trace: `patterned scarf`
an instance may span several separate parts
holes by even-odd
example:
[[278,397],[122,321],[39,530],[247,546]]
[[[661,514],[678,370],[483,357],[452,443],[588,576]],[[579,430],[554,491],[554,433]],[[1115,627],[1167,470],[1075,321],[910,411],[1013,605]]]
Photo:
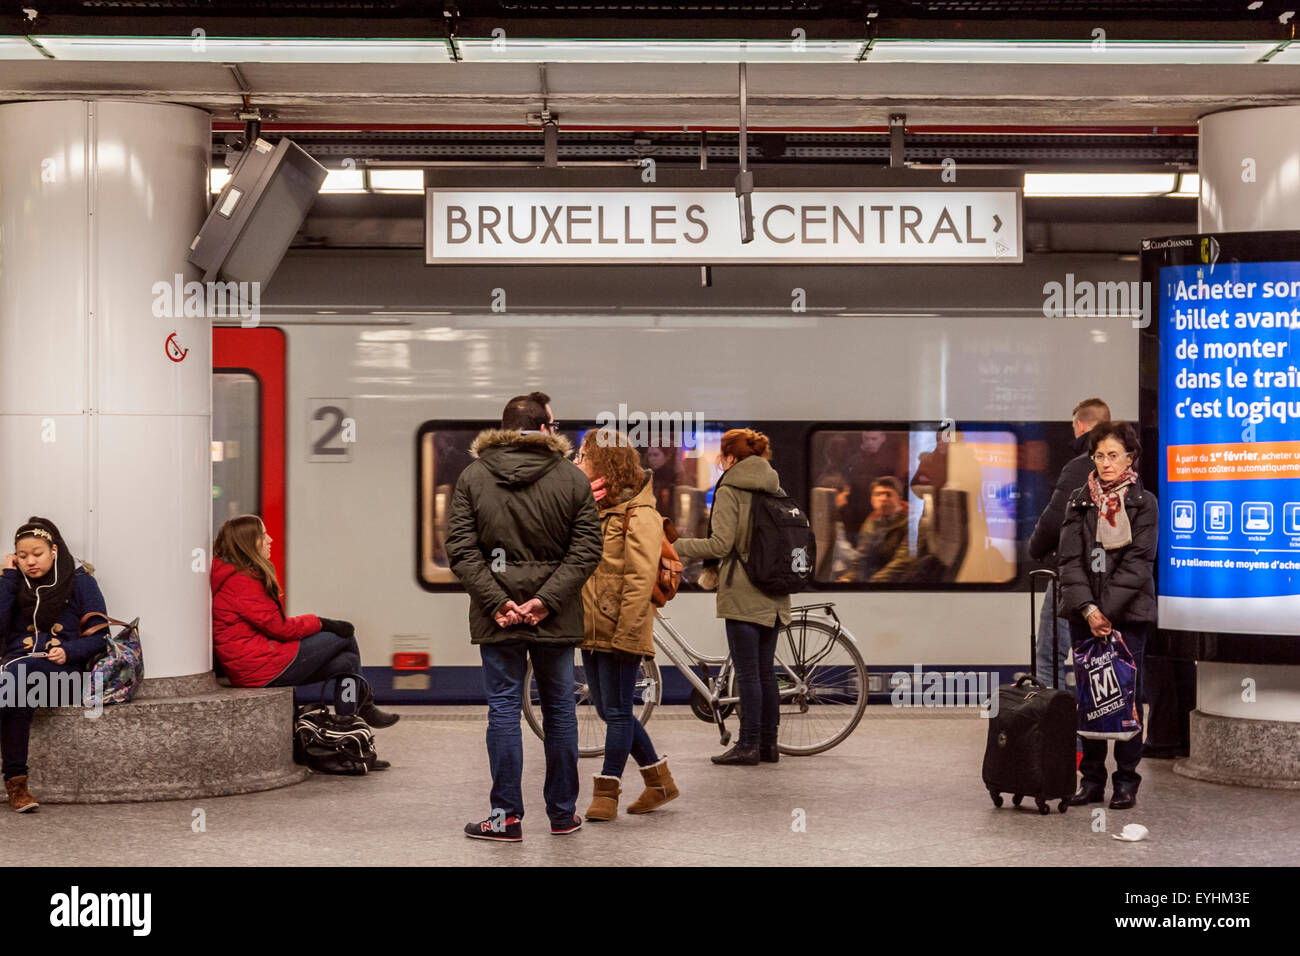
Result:
[[1139,479],[1132,468],[1128,468],[1119,477],[1108,483],[1103,483],[1095,469],[1088,477],[1088,490],[1092,501],[1099,508],[1099,516],[1096,540],[1106,550],[1111,550],[1129,545],[1132,541],[1131,525],[1124,504],[1127,491]]

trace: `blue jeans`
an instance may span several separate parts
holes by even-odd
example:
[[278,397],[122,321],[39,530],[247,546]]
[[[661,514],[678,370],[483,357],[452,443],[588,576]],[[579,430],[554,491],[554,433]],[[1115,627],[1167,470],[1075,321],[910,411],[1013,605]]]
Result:
[[[2,760],[2,774],[4,779],[26,775],[30,733],[35,708],[21,705],[28,689],[28,674],[42,673],[46,675],[71,674],[80,671],[80,667],[68,664],[55,664],[47,658],[33,658],[13,661],[4,670],[9,673],[1,678],[10,686],[0,688],[0,756]],[[51,681],[48,685],[46,706],[82,706],[82,699],[62,699],[60,683]],[[6,699],[13,702],[12,706],[3,705]]]
[[[1144,729],[1127,741],[1113,740],[1116,770],[1112,776],[1113,784],[1130,784],[1134,792],[1143,777],[1136,771],[1142,755]],[[1107,744],[1111,742],[1105,739],[1083,738],[1083,756],[1079,771],[1085,783],[1097,786],[1104,786],[1106,779]],[[1140,703],[1143,698],[1144,648],[1149,624],[1134,622],[1112,621],[1112,626],[1120,632],[1124,641],[1134,658],[1137,667],[1136,698]],[[1081,617],[1071,619],[1071,643],[1076,644],[1091,636],[1091,630]]]
[[1055,589],[1050,587],[1044,593],[1038,623],[1035,670],[1037,678],[1049,687],[1054,686],[1065,689],[1074,690],[1067,682],[1067,670],[1065,662],[1071,648],[1071,625],[1068,617],[1062,615],[1057,622],[1059,629],[1059,639],[1057,657],[1057,682],[1053,686],[1052,677],[1052,654],[1053,618],[1056,612],[1054,596]]
[[[299,686],[328,681],[341,674],[360,673],[361,658],[355,637],[346,638],[327,631],[322,631],[299,640],[295,656],[288,666],[265,686],[274,687]],[[345,701],[342,685],[336,682],[335,693],[335,711],[342,716],[355,713],[359,702],[360,693],[349,695],[352,699]]]
[[740,728],[737,746],[747,749],[777,744],[779,717],[779,690],[774,664],[778,625],[766,626],[749,622],[727,619],[725,623],[728,644],[735,668],[740,700]]
[[504,810],[507,817],[524,817],[521,781],[523,751],[520,725],[527,660],[531,656],[542,708],[546,770],[543,795],[551,825],[572,825],[579,788],[577,728],[575,709],[573,647],[517,642],[479,645],[484,686],[489,706],[486,742],[493,781],[490,796],[491,811]]
[[629,753],[640,767],[653,765],[659,759],[644,727],[635,715],[635,692],[641,661],[639,656],[615,650],[611,652],[583,650],[582,657],[592,704],[606,725],[603,776],[622,777]]

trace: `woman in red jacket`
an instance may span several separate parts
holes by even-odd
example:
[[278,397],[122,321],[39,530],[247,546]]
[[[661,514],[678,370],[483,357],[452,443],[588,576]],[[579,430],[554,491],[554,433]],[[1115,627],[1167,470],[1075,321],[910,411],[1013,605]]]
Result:
[[[222,526],[215,541],[212,572],[214,652],[234,687],[296,686],[328,681],[342,674],[360,673],[360,656],[352,623],[307,614],[286,618],[283,607],[283,593],[270,558],[271,540],[259,516],[245,515],[231,519]],[[366,686],[360,704],[341,701],[336,686],[336,709],[341,713],[357,713],[372,727],[389,727],[400,717],[377,709]]]

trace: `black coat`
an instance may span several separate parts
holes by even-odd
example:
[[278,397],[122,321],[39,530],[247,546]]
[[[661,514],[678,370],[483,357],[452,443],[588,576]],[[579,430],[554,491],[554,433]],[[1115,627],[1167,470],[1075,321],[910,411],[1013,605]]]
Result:
[[[470,594],[469,621],[472,643],[499,643],[522,640],[541,643],[578,645],[584,638],[584,616],[580,590],[600,561],[603,543],[601,523],[588,478],[567,458],[572,448],[563,436],[496,430],[483,431],[471,445],[472,462],[458,477],[449,514],[446,546],[451,568]],[[509,599],[521,605],[537,596],[550,612],[539,624],[500,629],[493,618],[494,611]]]
[[1053,494],[1035,526],[1030,538],[1028,547],[1030,556],[1036,561],[1047,562],[1057,550],[1061,530],[1065,517],[1066,505],[1073,491],[1086,483],[1094,467],[1088,453],[1089,436],[1085,433],[1073,440],[1071,446],[1074,456],[1063,468],[1054,487]]
[[1125,507],[1131,527],[1132,541],[1128,546],[1103,552],[1095,540],[1100,511],[1092,501],[1086,485],[1075,490],[1068,501],[1058,549],[1059,570],[1063,605],[1069,615],[1079,615],[1087,604],[1096,604],[1112,624],[1120,621],[1154,623],[1157,617],[1154,571],[1157,549],[1159,511],[1156,497],[1137,482],[1125,495]]

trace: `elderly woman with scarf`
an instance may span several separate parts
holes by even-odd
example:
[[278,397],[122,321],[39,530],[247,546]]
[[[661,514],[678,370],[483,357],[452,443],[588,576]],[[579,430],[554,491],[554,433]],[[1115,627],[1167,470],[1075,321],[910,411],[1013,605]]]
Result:
[[[1148,629],[1155,624],[1157,607],[1153,575],[1158,533],[1158,505],[1155,495],[1144,489],[1133,467],[1142,450],[1133,426],[1122,422],[1102,422],[1089,431],[1089,451],[1095,466],[1086,484],[1071,494],[1059,540],[1059,567],[1062,607],[1069,617],[1072,644],[1076,647],[1091,636],[1103,637],[1118,629],[1137,665],[1137,700],[1141,700],[1144,648]],[[1115,741],[1112,810],[1134,807],[1141,775],[1137,773],[1143,742],[1141,732],[1128,741]],[[1070,803],[1077,805],[1101,802],[1105,795],[1107,740],[1084,738],[1081,766],[1082,783]]]
[[27,789],[29,736],[35,708],[27,705],[28,675],[44,674],[52,693],[43,703],[50,706],[80,706],[80,694],[73,700],[52,700],[56,689],[70,685],[48,679],[51,675],[76,673],[106,646],[103,636],[81,637],[78,630],[83,615],[93,612],[106,613],[105,601],[94,578],[85,566],[79,568],[56,526],[45,518],[33,517],[14,534],[14,553],[5,556],[0,581],[0,639],[3,643],[3,658],[0,662],[0,685],[0,752],[4,779],[10,807],[19,812],[31,811],[39,805]]

